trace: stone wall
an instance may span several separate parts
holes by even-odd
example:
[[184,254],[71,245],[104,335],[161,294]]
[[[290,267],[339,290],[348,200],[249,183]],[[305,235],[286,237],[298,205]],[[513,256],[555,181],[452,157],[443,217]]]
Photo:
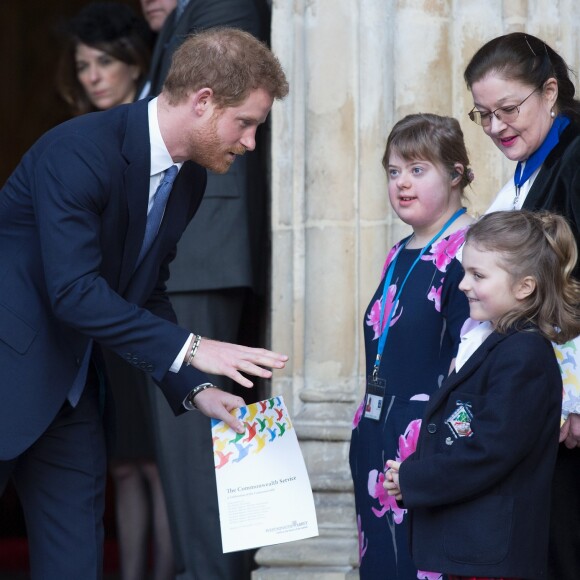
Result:
[[315,493],[320,531],[319,538],[264,548],[257,552],[258,568],[252,580],[341,579],[357,577],[358,547],[348,459],[352,417],[364,390],[364,362],[361,327],[364,310],[376,287],[387,249],[409,231],[390,211],[381,160],[387,135],[394,122],[410,112],[429,112],[457,116],[464,131],[476,179],[469,194],[471,212],[482,212],[514,168],[466,115],[473,105],[462,76],[464,67],[477,48],[492,37],[515,30],[526,30],[547,40],[577,71],[580,57],[580,4],[574,0],[486,0],[274,0],[272,8],[272,46],[287,71],[291,89],[288,99],[275,105],[272,115],[272,231],[271,348],[291,355],[288,368],[272,380],[272,394],[283,394],[293,417]]

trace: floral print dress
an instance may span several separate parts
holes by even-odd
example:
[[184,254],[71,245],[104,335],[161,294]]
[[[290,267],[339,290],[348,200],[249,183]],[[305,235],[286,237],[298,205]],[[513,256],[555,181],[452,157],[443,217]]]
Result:
[[[418,571],[411,559],[408,548],[406,513],[383,488],[384,472],[387,459],[404,460],[414,451],[424,408],[431,393],[438,388],[448,373],[460,340],[460,329],[470,313],[466,296],[457,288],[464,272],[456,256],[464,241],[465,228],[437,241],[425,253],[410,275],[393,313],[379,371],[379,379],[386,380],[386,390],[380,420],[364,417],[365,396],[354,417],[350,451],[350,464],[354,487],[359,539],[360,580],[438,580],[444,577],[435,571]],[[405,238],[391,250],[384,265],[381,282],[366,311],[364,325],[367,377],[371,376],[380,334],[380,317],[384,280],[387,269]],[[383,327],[398,288],[419,253],[420,249],[403,249],[399,255],[387,294]]]

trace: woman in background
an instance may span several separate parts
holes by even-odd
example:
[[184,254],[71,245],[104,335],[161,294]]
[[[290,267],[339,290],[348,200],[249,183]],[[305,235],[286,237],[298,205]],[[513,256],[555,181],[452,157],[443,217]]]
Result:
[[[469,115],[508,159],[517,162],[515,174],[498,194],[488,211],[528,209],[532,211],[547,210],[564,216],[571,227],[578,247],[580,244],[580,102],[575,99],[575,88],[569,74],[569,68],[563,58],[542,40],[531,35],[517,32],[492,39],[477,51],[466,68],[464,77],[473,97],[474,107]],[[580,453],[580,392],[576,375],[577,340],[556,350],[564,378],[563,422],[552,490],[548,577],[552,580],[576,580],[580,573]],[[580,268],[577,263],[573,274],[580,279]]]
[[[148,387],[145,375],[119,359],[107,359],[114,404],[114,424],[109,452],[110,468],[116,496],[115,508],[122,578],[126,580],[141,580],[147,577],[149,530],[151,521],[154,552],[153,580],[168,580],[173,577],[173,559],[170,533],[161,481],[154,457],[154,446],[150,423],[151,419],[146,392]],[[86,6],[70,22],[66,47],[61,60],[58,78],[59,91],[74,115],[103,110],[134,101],[148,68],[151,52],[152,36],[146,22],[127,5],[114,2],[95,2]]]
[[120,104],[133,102],[147,73],[151,55],[153,36],[145,20],[140,17],[127,5],[114,2],[96,2],[88,5],[73,18],[68,29],[67,44],[63,53],[57,75],[57,84],[60,94],[70,107],[73,114],[78,115],[93,111],[108,109]]

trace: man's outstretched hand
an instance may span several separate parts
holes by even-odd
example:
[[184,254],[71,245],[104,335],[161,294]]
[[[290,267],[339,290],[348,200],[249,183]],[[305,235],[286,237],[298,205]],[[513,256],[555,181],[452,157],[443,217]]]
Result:
[[253,386],[252,382],[241,374],[241,372],[263,378],[268,378],[272,377],[272,372],[262,367],[277,369],[284,368],[288,356],[259,348],[254,348],[202,338],[196,354],[192,361],[192,366],[209,374],[226,376],[248,389]]
[[[267,368],[278,369],[284,368],[288,356],[259,348],[254,348],[203,338],[192,361],[192,366],[209,374],[226,376],[247,388],[253,387],[253,383],[240,372],[263,378],[270,378],[273,372]],[[211,388],[203,391],[195,396],[195,406],[204,414],[215,419],[222,420],[238,433],[244,433],[244,424],[235,418],[229,413],[234,409],[245,405],[245,401],[240,397],[218,389]]]

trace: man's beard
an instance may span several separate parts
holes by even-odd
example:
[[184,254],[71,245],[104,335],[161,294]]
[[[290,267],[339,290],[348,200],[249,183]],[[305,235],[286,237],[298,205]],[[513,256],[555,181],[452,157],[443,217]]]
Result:
[[241,155],[245,153],[245,148],[240,146],[228,148],[224,147],[219,138],[217,131],[217,116],[214,114],[207,127],[201,134],[197,132],[195,150],[193,160],[200,165],[216,173],[222,174],[227,172],[236,158],[228,154],[233,153],[237,155]]

